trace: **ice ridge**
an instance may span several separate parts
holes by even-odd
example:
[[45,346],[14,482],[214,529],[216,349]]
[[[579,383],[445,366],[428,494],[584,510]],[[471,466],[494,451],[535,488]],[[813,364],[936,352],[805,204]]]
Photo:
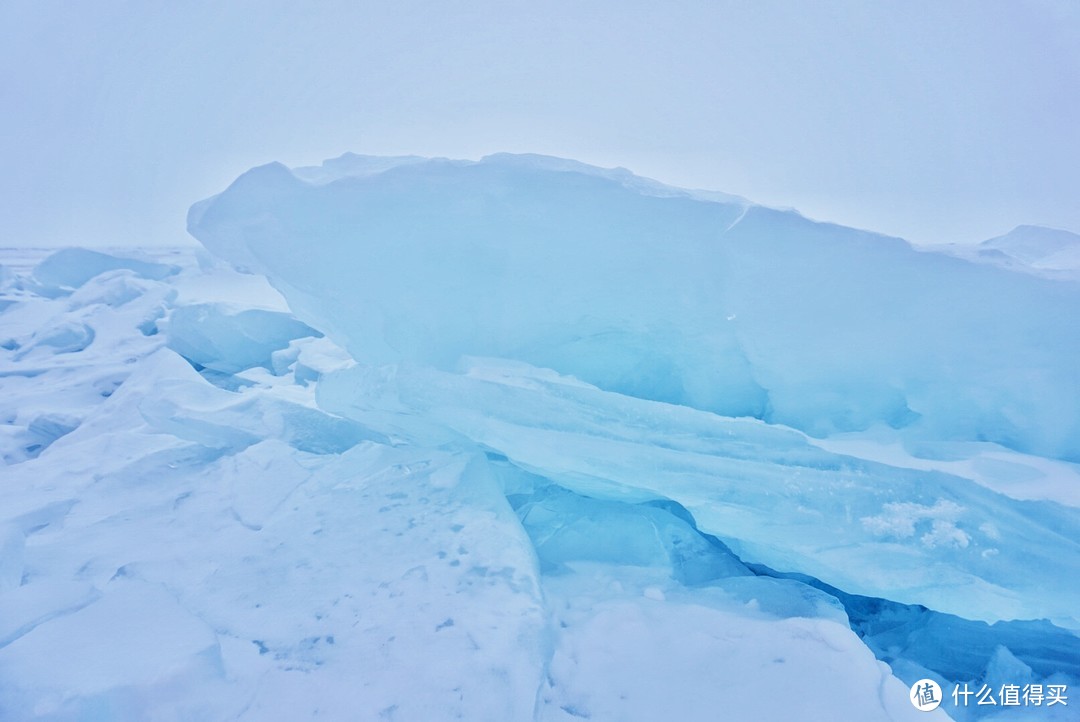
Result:
[[821,436],[884,425],[931,439],[992,441],[1016,450],[1080,461],[1080,397],[1068,391],[1080,387],[1080,286],[915,250],[903,241],[724,198],[708,200],[690,193],[664,192],[626,172],[592,169],[570,162],[499,154],[477,162],[412,159],[315,184],[274,163],[246,173],[220,195],[193,206],[188,229],[212,251],[272,280],[301,320],[326,332],[364,363],[418,363],[452,371],[464,355],[502,357],[550,368],[610,391],[737,416],[751,416]]

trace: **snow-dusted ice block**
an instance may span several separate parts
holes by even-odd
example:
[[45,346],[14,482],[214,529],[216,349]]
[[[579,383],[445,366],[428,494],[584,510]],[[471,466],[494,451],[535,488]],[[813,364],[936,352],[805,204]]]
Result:
[[114,271],[107,271],[96,276],[83,284],[73,292],[68,300],[69,307],[74,308],[89,306],[95,304],[103,304],[114,307],[118,307],[132,301],[147,292],[149,286],[146,282],[138,278],[138,274],[131,270],[122,269]]
[[[144,383],[147,375],[155,375],[152,392],[142,394],[132,401],[136,414],[153,429],[211,449],[234,452],[270,439],[310,453],[341,453],[363,440],[381,437],[354,422],[327,414],[308,405],[256,390],[242,395],[225,391],[209,384],[184,360],[170,351],[162,351],[144,360],[144,368],[135,383]],[[128,383],[128,390],[135,394],[135,384]]]
[[188,228],[205,246],[236,264],[267,275],[300,318],[330,335],[360,361],[421,363],[451,370],[463,354],[514,358],[576,376],[603,389],[734,415],[749,415],[821,435],[884,424],[937,438],[994,441],[1018,450],[1080,460],[1080,284],[1055,281],[915,249],[898,239],[807,220],[796,214],[673,189],[618,171],[604,171],[557,159],[501,155],[478,162],[398,159],[381,163],[354,159],[297,176],[278,163],[252,169],[220,195],[193,206]]
[[179,272],[178,266],[112,255],[83,248],[65,248],[54,253],[41,262],[33,271],[33,277],[43,288],[55,292],[69,292],[80,287],[92,278],[102,273],[123,269],[131,270],[143,278],[154,280],[161,280]]
[[218,303],[205,303],[178,307],[173,311],[166,324],[169,347],[191,361],[218,372],[229,374],[257,366],[272,368],[272,353],[288,347],[290,340],[308,336],[321,336],[319,332],[285,313],[256,309],[239,310]]
[[35,335],[23,355],[34,349],[48,349],[53,353],[72,353],[82,351],[92,343],[95,337],[95,330],[87,324],[73,321],[63,321],[48,329],[44,329],[42,333]]

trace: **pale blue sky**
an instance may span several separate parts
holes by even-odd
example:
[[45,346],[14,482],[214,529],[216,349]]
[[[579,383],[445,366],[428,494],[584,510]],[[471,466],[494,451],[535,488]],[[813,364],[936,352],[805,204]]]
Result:
[[810,217],[878,230],[922,242],[977,241],[1027,222],[1080,230],[1080,4],[1066,0],[850,2],[594,2],[583,0],[544,2],[281,2],[276,0],[159,2],[3,0],[0,11],[0,245],[183,243],[185,210],[248,168],[272,160],[308,165],[346,151],[476,158],[495,151],[547,153],[607,166],[619,165],[669,183],[727,191],[770,205],[794,206]]

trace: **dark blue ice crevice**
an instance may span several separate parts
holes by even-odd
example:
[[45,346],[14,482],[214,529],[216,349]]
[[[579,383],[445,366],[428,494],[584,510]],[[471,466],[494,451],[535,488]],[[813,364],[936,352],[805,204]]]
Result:
[[[688,587],[720,586],[736,598],[742,593],[759,601],[761,611],[779,616],[826,616],[844,619],[878,659],[889,664],[896,676],[909,685],[925,677],[936,679],[949,696],[956,684],[976,690],[986,683],[997,693],[1002,684],[1065,684],[1074,689],[1080,682],[1080,635],[1044,620],[1001,621],[990,624],[886,599],[851,594],[802,573],[781,571],[743,560],[717,537],[700,531],[691,512],[672,499],[635,503],[596,499],[569,490],[519,469],[499,455],[489,455],[512,504],[533,544],[545,575],[566,574],[574,561],[666,568],[674,580]],[[975,705],[956,707],[947,699],[949,714],[960,720],[977,719],[1002,709]],[[776,585],[761,585],[767,579]]]
[[952,681],[980,680],[989,662],[1002,646],[1037,677],[1049,677],[1060,673],[1080,680],[1080,637],[1046,620],[999,621],[992,624],[935,611],[924,606],[903,604],[885,599],[849,594],[808,575],[778,572],[762,565],[748,564],[749,568],[757,575],[799,581],[834,596],[845,608],[852,628],[874,652],[877,657],[892,665],[899,676],[909,663],[914,662]]
[[[747,564],[759,576],[796,581],[832,596],[843,606],[851,627],[878,659],[889,664],[896,676],[909,685],[923,678],[934,678],[944,690],[947,712],[956,720],[974,720],[1001,711],[997,706],[978,706],[973,698],[966,704],[955,704],[951,696],[957,685],[976,693],[986,684],[999,701],[1002,685],[1064,685],[1075,690],[1080,682],[1080,636],[1047,620],[1023,620],[999,621],[992,624],[935,611],[924,606],[904,604],[886,599],[849,594],[808,575],[778,572],[763,565]],[[1044,719],[1069,719],[1065,717],[1049,716]]]

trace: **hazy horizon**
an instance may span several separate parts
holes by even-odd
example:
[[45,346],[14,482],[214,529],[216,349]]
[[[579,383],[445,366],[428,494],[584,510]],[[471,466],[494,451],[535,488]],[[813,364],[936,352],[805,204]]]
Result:
[[903,237],[915,243],[978,242],[1027,223],[1080,232],[1080,97],[1080,10],[1067,2],[828,3],[689,3],[663,7],[647,3],[474,3],[458,6],[418,1],[385,6],[328,3],[300,8],[281,2],[167,5],[106,2],[83,6],[16,0],[0,7],[0,95],[9,111],[0,122],[0,150],[9,166],[0,183],[0,246],[188,244],[183,218],[190,204],[221,191],[244,170],[270,161],[309,166],[346,152],[379,155],[413,154],[473,159],[495,152],[541,153],[608,167],[619,166],[669,184],[738,194],[763,205],[795,208],[807,217]]

